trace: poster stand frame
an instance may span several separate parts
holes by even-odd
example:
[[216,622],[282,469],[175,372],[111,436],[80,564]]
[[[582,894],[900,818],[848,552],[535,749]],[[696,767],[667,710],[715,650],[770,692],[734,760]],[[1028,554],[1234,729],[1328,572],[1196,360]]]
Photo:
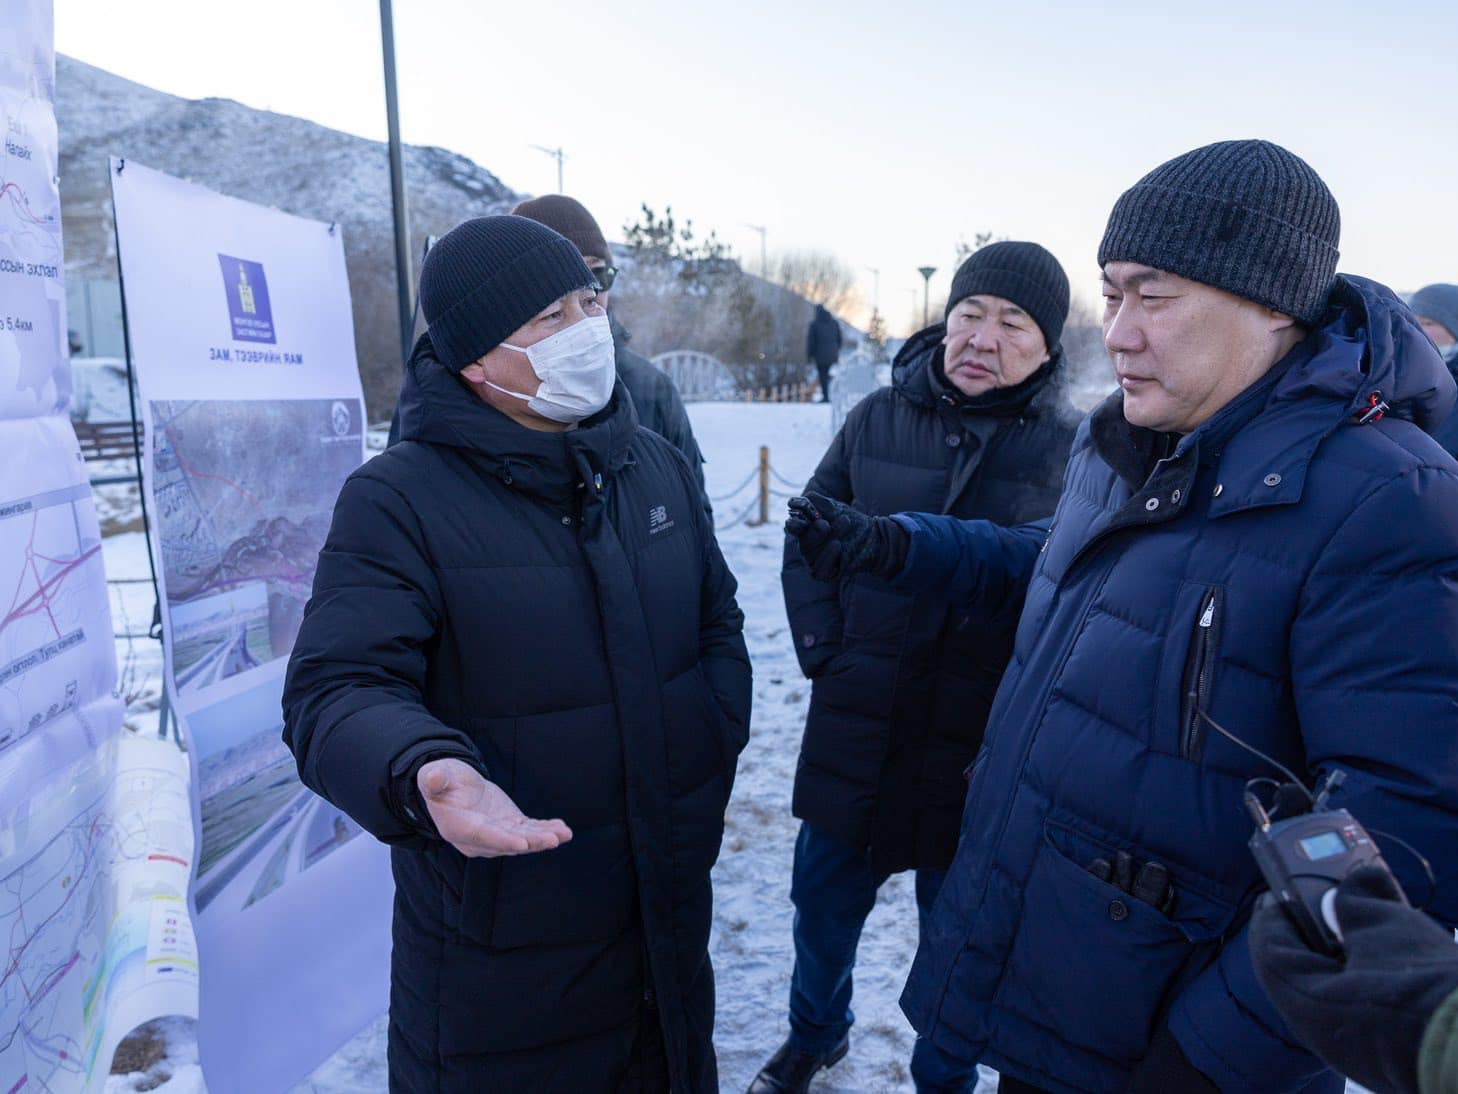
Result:
[[[142,424],[139,420],[136,403],[137,391],[128,319],[124,276],[113,193],[113,239],[117,258],[118,286],[121,303],[121,320],[135,475],[109,477],[105,482],[136,482],[141,510],[142,526],[154,600],[153,620],[148,632],[150,638],[162,642],[161,602],[152,541],[150,517],[147,504],[142,447]],[[160,690],[157,738],[164,741],[170,736],[180,750],[187,752],[186,744],[181,737],[180,725],[170,701],[167,673],[163,671]],[[114,169],[108,161],[108,180],[124,173],[126,158],[116,158]]]

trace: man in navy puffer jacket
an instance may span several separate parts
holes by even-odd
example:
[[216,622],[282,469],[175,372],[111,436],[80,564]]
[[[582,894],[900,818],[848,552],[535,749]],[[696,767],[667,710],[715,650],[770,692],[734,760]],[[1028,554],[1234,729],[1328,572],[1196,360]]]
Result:
[[[1224,729],[1313,781],[1335,769],[1347,777],[1331,798],[1372,828],[1399,835],[1432,861],[1438,880],[1428,911],[1451,926],[1458,912],[1458,466],[1427,433],[1452,410],[1456,386],[1432,344],[1391,291],[1364,279],[1336,275],[1339,212],[1327,188],[1306,163],[1267,141],[1235,141],[1199,148],[1155,169],[1117,201],[1100,250],[1106,305],[1104,335],[1121,387],[1082,424],[1052,524],[1010,529],[919,514],[863,522],[836,512],[806,528],[801,544],[917,589],[942,587],[990,614],[1024,603],[1012,660],[1000,685],[966,801],[960,843],[901,1000],[914,1026],[943,1053],[996,1066],[1007,1088],[1059,1091],[1341,1091],[1342,1081],[1299,1044],[1254,979],[1245,926],[1262,881],[1246,845],[1252,827],[1240,806],[1247,781],[1280,773],[1224,735]],[[1417,863],[1394,844],[1387,858],[1416,901],[1430,894]]]

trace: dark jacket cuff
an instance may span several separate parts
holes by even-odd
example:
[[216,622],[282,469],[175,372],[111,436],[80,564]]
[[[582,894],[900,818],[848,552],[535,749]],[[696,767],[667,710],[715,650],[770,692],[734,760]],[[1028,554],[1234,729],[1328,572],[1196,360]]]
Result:
[[418,787],[418,774],[424,765],[435,760],[447,758],[459,759],[476,769],[485,778],[490,779],[489,771],[478,755],[456,746],[436,741],[428,741],[417,744],[399,755],[391,765],[390,806],[396,817],[421,836],[433,840],[441,839]]

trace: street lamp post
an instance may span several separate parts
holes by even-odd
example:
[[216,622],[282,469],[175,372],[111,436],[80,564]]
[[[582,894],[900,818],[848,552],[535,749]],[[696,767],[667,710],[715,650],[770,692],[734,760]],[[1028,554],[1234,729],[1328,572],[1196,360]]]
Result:
[[936,272],[936,268],[931,266],[918,267],[919,272],[924,279],[923,294],[923,329],[929,324],[929,279]]
[[403,361],[408,360],[413,347],[414,308],[412,302],[412,274],[407,203],[405,189],[395,73],[393,26],[391,0],[379,0],[387,116],[388,156],[391,188],[397,281],[397,305]]
[[750,224],[746,222],[745,226],[758,233],[760,237],[761,263],[761,278],[767,281],[767,249],[766,245],[767,231],[765,226]]
[[556,160],[557,168],[557,190],[559,194],[563,193],[563,162],[565,158],[565,152],[561,147],[553,148],[533,144],[532,147],[543,152]]

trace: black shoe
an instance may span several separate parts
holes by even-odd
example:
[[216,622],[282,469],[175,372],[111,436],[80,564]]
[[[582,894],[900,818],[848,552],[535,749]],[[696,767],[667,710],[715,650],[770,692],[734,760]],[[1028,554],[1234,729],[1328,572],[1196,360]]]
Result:
[[809,1053],[793,1049],[788,1041],[781,1046],[756,1076],[748,1088],[748,1094],[805,1094],[814,1075],[821,1070],[827,1069],[844,1058],[848,1051],[848,1036],[825,1053]]

